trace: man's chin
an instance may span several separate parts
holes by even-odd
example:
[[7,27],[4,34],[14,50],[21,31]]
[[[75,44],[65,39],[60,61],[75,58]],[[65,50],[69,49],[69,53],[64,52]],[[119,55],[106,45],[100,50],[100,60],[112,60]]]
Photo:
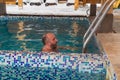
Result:
[[57,49],[57,45],[53,45],[51,46],[53,49]]

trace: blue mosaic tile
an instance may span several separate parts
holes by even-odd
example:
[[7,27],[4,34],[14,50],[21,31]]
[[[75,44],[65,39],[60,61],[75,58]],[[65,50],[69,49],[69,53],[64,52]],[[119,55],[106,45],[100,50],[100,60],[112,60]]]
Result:
[[4,80],[105,80],[106,76],[106,70],[105,66],[106,62],[105,63],[103,55],[95,54],[75,54],[77,53],[70,54],[66,54],[56,53],[58,54],[52,53],[47,53],[37,52],[39,53],[34,52],[10,51],[0,51],[0,78]]

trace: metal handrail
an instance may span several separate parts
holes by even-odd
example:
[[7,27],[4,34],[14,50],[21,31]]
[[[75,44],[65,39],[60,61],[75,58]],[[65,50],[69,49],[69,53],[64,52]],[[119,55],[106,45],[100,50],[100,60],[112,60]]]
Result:
[[104,9],[106,5],[109,1],[110,0],[107,0],[100,9],[99,13],[98,14],[92,22],[90,26],[86,32],[83,38],[83,41],[85,41],[85,39],[91,30],[93,26],[94,26],[96,22],[99,18]]
[[104,18],[106,14],[112,5],[115,1],[116,0],[112,0],[108,6],[107,6],[105,10],[104,8],[104,11],[97,22],[96,22],[95,26],[91,31],[91,32],[88,36],[84,41],[83,46],[83,51],[81,52],[85,52],[85,49],[87,44],[91,38],[92,36],[95,32]]

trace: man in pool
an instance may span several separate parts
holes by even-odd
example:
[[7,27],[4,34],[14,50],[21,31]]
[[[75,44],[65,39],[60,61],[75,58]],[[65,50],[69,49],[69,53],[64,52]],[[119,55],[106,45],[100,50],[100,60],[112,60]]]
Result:
[[53,33],[47,33],[43,35],[42,40],[42,41],[44,45],[42,49],[42,52],[58,52],[57,45],[57,43],[58,41]]
[[58,39],[57,41],[57,39],[53,33],[47,33],[43,35],[42,40],[42,41],[44,45],[42,49],[42,52],[58,52],[58,49],[63,49],[66,50],[64,49],[68,50],[66,49],[71,50],[77,50],[79,49],[75,47],[65,46],[57,46]]

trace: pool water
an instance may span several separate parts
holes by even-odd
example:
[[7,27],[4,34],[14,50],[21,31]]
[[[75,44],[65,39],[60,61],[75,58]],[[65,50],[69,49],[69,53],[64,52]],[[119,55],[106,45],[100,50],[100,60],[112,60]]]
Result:
[[[73,17],[17,17],[11,16],[13,17],[1,17],[0,20],[0,50],[17,50],[34,51],[41,51],[43,45],[41,39],[43,34],[48,33],[46,32],[51,32],[55,34],[58,40],[58,45],[60,46],[69,47],[69,49],[63,50],[59,50],[60,52],[64,52],[69,53],[67,52],[74,53],[81,53],[82,49],[83,41],[83,36],[89,26],[89,21],[87,18],[83,18],[77,17],[79,18]],[[88,45],[88,49],[87,52],[92,53],[98,53],[100,52],[97,44],[96,43],[94,36],[93,38]]]

